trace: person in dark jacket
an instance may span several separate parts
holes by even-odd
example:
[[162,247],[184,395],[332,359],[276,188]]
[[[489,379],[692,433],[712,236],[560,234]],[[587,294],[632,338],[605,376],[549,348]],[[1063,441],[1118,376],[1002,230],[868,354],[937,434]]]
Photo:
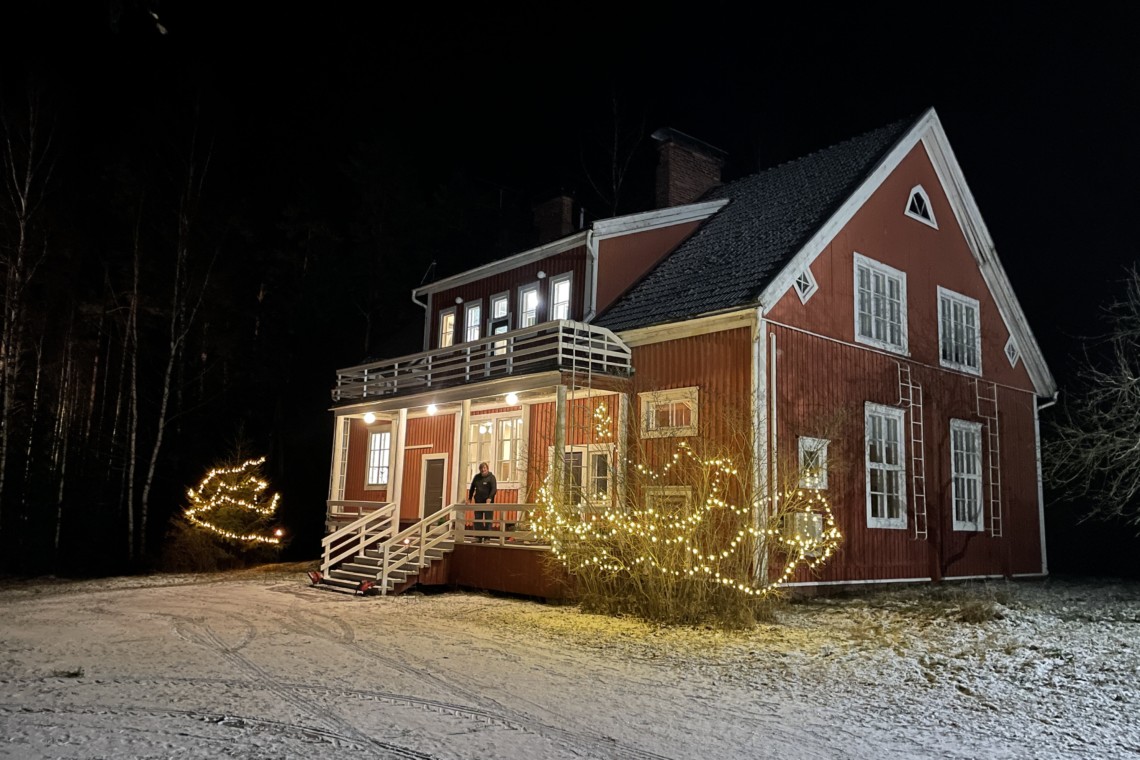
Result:
[[[479,466],[479,473],[475,475],[469,488],[467,499],[468,504],[474,503],[479,504],[494,503],[497,490],[497,482],[495,476],[490,470],[488,463],[482,462]],[[475,515],[474,530],[479,531],[490,531],[491,525],[492,511],[476,510]],[[477,541],[482,542],[489,539],[485,537],[479,537]]]

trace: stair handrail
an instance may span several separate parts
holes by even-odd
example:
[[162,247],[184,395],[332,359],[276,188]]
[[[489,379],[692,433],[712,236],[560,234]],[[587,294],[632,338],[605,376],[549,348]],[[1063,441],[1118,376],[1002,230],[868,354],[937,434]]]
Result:
[[414,564],[421,569],[431,563],[426,559],[427,551],[449,540],[454,544],[454,535],[457,522],[457,507],[466,507],[461,504],[453,504],[421,519],[383,542],[379,549],[381,553],[380,571],[377,578],[382,595],[388,592],[388,576],[393,564],[393,549],[408,548],[408,554],[398,554],[400,564]]
[[[322,538],[322,561],[320,570],[321,574],[328,574],[330,568],[351,556],[361,553],[367,548],[384,540],[396,527],[395,515],[396,505],[390,502],[383,504],[376,509]],[[355,534],[359,539],[355,541],[350,540]]]

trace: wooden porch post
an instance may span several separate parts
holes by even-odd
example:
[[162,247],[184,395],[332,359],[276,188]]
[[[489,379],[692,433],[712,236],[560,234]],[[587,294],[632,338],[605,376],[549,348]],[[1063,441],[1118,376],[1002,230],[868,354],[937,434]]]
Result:
[[389,500],[396,505],[397,520],[401,510],[402,488],[404,477],[407,416],[407,408],[401,408],[395,421],[395,429],[393,459],[395,466],[391,468],[391,490],[389,494]]
[[561,499],[566,499],[564,470],[565,465],[566,425],[567,412],[566,395],[566,388],[565,384],[559,384],[556,389],[555,420],[553,451],[551,466],[553,481]]
[[335,420],[330,472],[329,493],[328,499],[331,501],[344,499],[344,484],[343,471],[346,465],[344,458],[346,453],[344,443],[350,420],[344,415],[337,415]]
[[626,498],[628,457],[628,443],[630,400],[629,393],[618,393],[618,420],[617,448],[614,454],[613,466],[617,483],[617,502],[619,506],[627,504]]
[[457,483],[457,502],[465,502],[468,485],[467,476],[469,469],[468,457],[471,404],[470,399],[463,399],[461,406],[458,422],[460,428],[459,433],[459,450],[456,457],[459,463]]

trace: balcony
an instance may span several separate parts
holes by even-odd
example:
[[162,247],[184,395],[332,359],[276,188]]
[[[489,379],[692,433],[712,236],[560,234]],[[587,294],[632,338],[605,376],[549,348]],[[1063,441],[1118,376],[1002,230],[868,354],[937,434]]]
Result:
[[553,370],[627,377],[631,374],[631,353],[629,348],[609,330],[585,323],[562,320],[498,334],[493,337],[393,359],[380,361],[339,370],[331,397],[335,403],[392,397],[464,385],[470,383]]

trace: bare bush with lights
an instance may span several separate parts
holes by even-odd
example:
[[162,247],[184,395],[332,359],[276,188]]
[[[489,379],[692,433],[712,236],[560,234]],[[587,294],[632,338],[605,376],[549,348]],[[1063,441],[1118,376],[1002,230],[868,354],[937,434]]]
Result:
[[[683,624],[710,623],[726,627],[746,627],[771,616],[781,585],[792,579],[799,568],[817,569],[833,555],[841,540],[824,488],[811,487],[818,474],[799,470],[784,474],[782,487],[761,487],[746,430],[731,444],[716,445],[694,436],[674,444],[647,446],[645,440],[612,475],[622,485],[608,494],[590,494],[566,485],[564,477],[555,471],[541,490],[535,528],[552,546],[552,556],[571,573],[583,608],[610,614],[630,614],[654,621]],[[594,411],[600,440],[610,427],[604,404]]]

